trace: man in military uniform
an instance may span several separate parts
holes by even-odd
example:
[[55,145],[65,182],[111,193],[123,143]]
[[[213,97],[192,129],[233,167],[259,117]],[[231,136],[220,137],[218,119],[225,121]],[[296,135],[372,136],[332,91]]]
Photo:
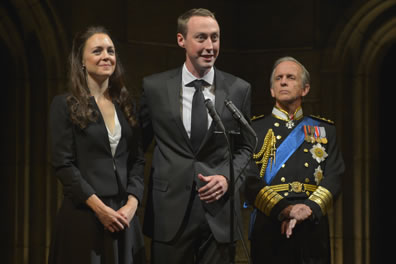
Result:
[[330,263],[330,254],[329,231],[327,213],[340,191],[341,177],[344,171],[344,163],[336,141],[336,130],[333,122],[321,118],[304,116],[301,106],[302,98],[307,95],[310,89],[310,82],[309,73],[301,63],[291,57],[283,57],[275,62],[271,78],[271,94],[276,103],[270,116],[256,118],[252,125],[258,136],[259,143],[251,165],[246,172],[246,196],[250,204],[254,206],[254,210],[252,214],[250,235],[252,263],[286,263],[313,263],[317,264]]

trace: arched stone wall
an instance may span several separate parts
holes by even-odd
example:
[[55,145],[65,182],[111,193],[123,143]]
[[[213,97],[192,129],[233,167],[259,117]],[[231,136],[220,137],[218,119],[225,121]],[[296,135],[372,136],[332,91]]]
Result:
[[49,100],[57,93],[63,90],[65,75],[66,55],[67,51],[62,28],[59,23],[49,1],[5,1],[0,6],[0,44],[6,49],[1,51],[9,60],[7,74],[5,81],[11,87],[3,87],[10,90],[3,99],[11,115],[7,117],[6,124],[10,126],[15,125],[14,129],[1,128],[7,139],[15,139],[7,145],[14,155],[0,161],[7,174],[6,186],[3,186],[5,192],[2,207],[2,215],[6,215],[2,231],[5,235],[5,242],[1,244],[2,262],[9,263],[46,263],[47,248],[49,241],[51,223],[53,219],[53,211],[56,210],[59,192],[56,181],[49,171],[48,154],[47,120]]
[[375,1],[370,1],[353,11],[353,16],[339,27],[330,42],[336,44],[329,46],[323,60],[323,73],[328,81],[327,85],[329,89],[336,89],[333,100],[339,101],[332,107],[336,107],[339,135],[343,135],[338,139],[344,150],[344,157],[347,168],[343,183],[343,193],[332,219],[332,231],[334,251],[333,263],[373,263],[372,248],[374,241],[372,237],[373,233],[371,219],[373,211],[373,206],[380,206],[372,201],[377,198],[373,196],[374,191],[372,183],[378,172],[379,157],[378,106],[378,94],[379,88],[378,75],[379,65],[390,46],[396,42],[396,1]]

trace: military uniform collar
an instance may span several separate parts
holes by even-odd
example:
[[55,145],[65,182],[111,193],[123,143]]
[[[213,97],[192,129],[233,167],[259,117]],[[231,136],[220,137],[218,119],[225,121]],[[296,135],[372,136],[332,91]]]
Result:
[[297,120],[301,119],[303,116],[303,111],[301,107],[298,107],[292,117],[290,118],[289,114],[285,111],[275,106],[272,111],[272,115],[276,118],[284,121]]
[[290,129],[294,127],[294,122],[292,121],[296,121],[302,118],[303,116],[303,111],[301,107],[298,107],[293,115],[290,117],[288,113],[285,111],[275,106],[272,111],[272,115],[276,118],[287,122],[286,125],[286,127]]

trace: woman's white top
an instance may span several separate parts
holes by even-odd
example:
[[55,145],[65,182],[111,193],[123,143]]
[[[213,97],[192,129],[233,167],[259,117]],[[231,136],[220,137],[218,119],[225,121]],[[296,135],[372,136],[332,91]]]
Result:
[[116,111],[114,111],[115,113],[114,119],[115,121],[115,127],[113,132],[112,134],[106,125],[106,127],[108,134],[110,146],[113,157],[114,157],[116,149],[120,140],[121,136],[121,127]]

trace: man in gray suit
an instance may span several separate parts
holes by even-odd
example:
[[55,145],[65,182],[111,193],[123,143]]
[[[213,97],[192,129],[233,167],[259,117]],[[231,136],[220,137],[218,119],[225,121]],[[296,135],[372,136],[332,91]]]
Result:
[[[211,99],[227,131],[241,131],[234,139],[234,157],[233,161],[235,177],[238,177],[250,158],[252,151],[252,141],[226,108],[224,103],[226,99],[231,100],[241,111],[248,121],[250,116],[251,95],[250,84],[230,74],[221,71],[213,67],[220,50],[220,29],[213,13],[205,9],[191,9],[178,18],[177,42],[186,52],[186,60],[182,67],[144,78],[140,117],[143,130],[143,136],[146,147],[154,137],[155,142],[144,223],[144,233],[152,238],[151,253],[151,262],[164,264],[191,263],[230,263],[234,259],[229,253],[233,245],[230,241],[229,160],[228,145],[224,134],[214,133],[218,128],[204,107],[204,100]],[[235,195],[235,213],[240,220],[239,196]],[[243,180],[239,177],[236,181],[236,191]]]

